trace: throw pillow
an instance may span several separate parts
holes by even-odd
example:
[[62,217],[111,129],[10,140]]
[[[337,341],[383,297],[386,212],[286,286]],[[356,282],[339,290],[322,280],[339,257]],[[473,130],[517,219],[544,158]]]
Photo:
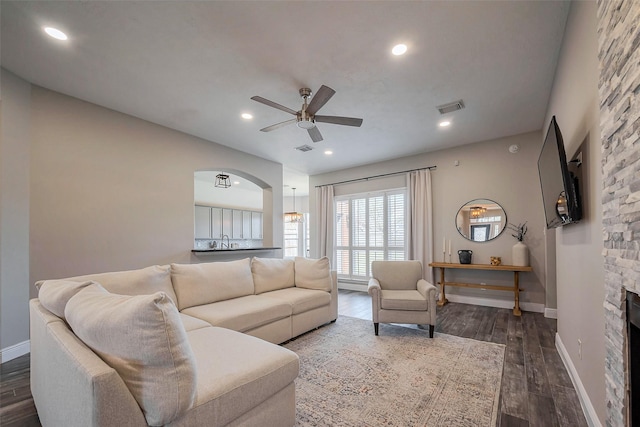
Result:
[[309,259],[301,257],[295,257],[295,283],[296,287],[320,290],[330,292],[332,288],[332,281],[330,269],[330,264],[328,258],[324,257],[319,259]]
[[194,404],[196,395],[196,370],[195,359],[177,309],[165,293],[159,292],[150,295],[130,296],[111,294],[98,284],[91,284],[72,297],[67,304],[65,314],[68,322],[75,334],[119,374],[140,406],[149,425],[154,426],[167,424],[182,415]]
[[94,282],[90,281],[86,281],[80,282],[64,280],[45,280],[47,281],[38,282],[37,286],[39,290],[38,297],[42,305],[53,314],[65,320],[64,311],[68,301],[80,291]]
[[255,293],[259,294],[270,291],[292,287],[295,285],[294,261],[290,259],[262,258],[254,257],[251,262],[251,267],[255,289]]

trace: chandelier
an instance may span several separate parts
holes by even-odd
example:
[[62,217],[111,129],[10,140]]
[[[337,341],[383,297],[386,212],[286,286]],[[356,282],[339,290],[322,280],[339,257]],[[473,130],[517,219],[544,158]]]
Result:
[[230,178],[228,174],[220,173],[216,175],[215,186],[215,187],[222,188],[229,188],[231,185]]
[[296,188],[292,188],[293,192],[293,211],[291,212],[287,212],[284,214],[285,222],[290,223],[300,223],[304,222],[302,213],[298,213],[295,208],[295,192]]
[[484,213],[486,212],[486,208],[478,206],[475,206],[470,208],[470,216],[472,219],[476,219],[481,218]]

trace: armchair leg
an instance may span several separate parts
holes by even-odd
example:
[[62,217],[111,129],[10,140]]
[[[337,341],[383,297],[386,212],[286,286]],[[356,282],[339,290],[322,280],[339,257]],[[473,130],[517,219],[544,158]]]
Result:
[[435,326],[433,325],[429,325],[429,334],[430,338],[433,338],[434,336],[434,332]]
[[378,336],[379,330],[379,323],[374,323],[374,325],[375,335]]

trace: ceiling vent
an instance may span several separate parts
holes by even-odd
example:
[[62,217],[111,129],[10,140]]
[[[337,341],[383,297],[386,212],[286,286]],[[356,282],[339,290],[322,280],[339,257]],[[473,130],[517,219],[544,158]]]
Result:
[[440,114],[445,114],[453,112],[459,110],[463,109],[465,106],[463,100],[460,100],[452,102],[435,107],[439,110]]
[[303,145],[301,146],[295,148],[295,149],[303,152],[307,152],[313,150],[313,148],[311,146],[307,145]]

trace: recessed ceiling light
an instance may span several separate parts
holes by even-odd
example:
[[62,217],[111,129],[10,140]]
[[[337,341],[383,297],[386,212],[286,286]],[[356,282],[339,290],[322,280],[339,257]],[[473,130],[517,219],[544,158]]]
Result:
[[235,185],[239,185],[241,183],[238,181],[233,181],[234,186]]
[[404,44],[397,44],[399,45],[395,45],[392,49],[392,54],[397,56],[405,54],[407,50],[407,46]]
[[447,127],[451,125],[451,123],[452,122],[444,120],[446,121],[441,121],[439,124],[440,127]]
[[59,40],[63,40],[63,41],[68,39],[67,35],[63,32],[55,28],[51,27],[45,27],[44,30],[48,35],[54,38]]
[[333,151],[329,150],[327,150],[323,153],[326,155],[332,155],[333,153]]
[[241,117],[246,120],[249,120],[253,118],[254,117],[250,114],[248,113],[244,113],[240,115],[242,116]]

